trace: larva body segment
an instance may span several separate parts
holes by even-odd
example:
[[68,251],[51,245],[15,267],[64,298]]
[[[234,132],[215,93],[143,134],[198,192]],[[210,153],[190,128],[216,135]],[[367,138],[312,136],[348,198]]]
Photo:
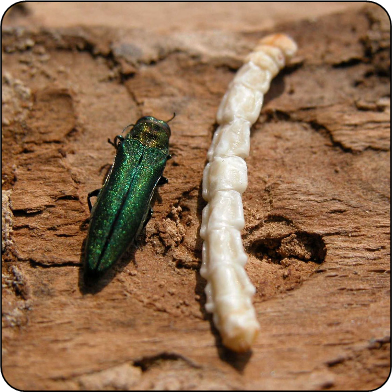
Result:
[[232,122],[219,126],[214,135],[212,143],[207,155],[208,160],[211,161],[216,157],[226,157],[235,156],[245,158],[249,156],[250,142],[250,122],[241,118],[235,118]]
[[258,53],[262,53],[269,57],[274,61],[278,68],[277,72],[278,71],[284,67],[285,61],[285,57],[281,49],[280,48],[263,44],[265,45],[260,45],[255,48],[255,52]]
[[[200,229],[200,235],[202,239],[206,239],[208,232],[224,227],[232,227],[240,231],[243,229],[245,224],[244,219],[241,196],[239,192],[233,190],[229,191],[218,191],[203,210],[202,216],[203,223]],[[226,214],[222,214],[222,210],[226,210]]]
[[247,56],[246,60],[247,62],[251,62],[257,66],[262,70],[267,69],[271,75],[271,78],[275,77],[279,71],[279,65],[267,54],[262,51],[258,52],[253,52]]
[[225,191],[234,190],[240,193],[244,192],[247,186],[247,169],[245,161],[242,158],[233,156],[234,157],[215,157],[213,161],[206,165],[203,175],[203,198],[207,201],[211,200],[211,195],[214,195],[218,191],[227,190]]
[[262,69],[254,63],[252,61],[248,61],[238,70],[233,80],[233,83],[242,84],[249,89],[252,90],[258,91],[264,94],[269,89],[270,83],[272,77],[270,72]]
[[283,34],[275,34],[260,40],[254,51],[247,56],[244,64],[238,71],[222,100],[217,113],[218,126],[207,154],[208,163],[203,174],[203,197],[208,203],[203,211],[200,234],[203,241],[201,275],[208,281],[205,289],[207,300],[205,307],[208,312],[213,313],[214,324],[220,332],[223,345],[235,351],[242,352],[250,349],[260,329],[252,303],[252,297],[256,291],[246,274],[244,267],[248,259],[242,245],[241,232],[245,224],[241,197],[247,186],[247,168],[244,159],[249,155],[250,139],[250,126],[258,120],[265,92],[269,89],[272,78],[284,67],[285,63],[297,50],[297,45],[291,38]]
[[259,91],[254,91],[240,83],[231,83],[228,90],[224,96],[217,113],[217,122],[220,124],[228,124],[238,117],[248,121],[252,124],[256,121],[260,113],[263,101],[263,94]]
[[210,261],[209,266],[209,273],[212,272],[215,267],[219,267],[223,264],[237,264],[244,265],[248,259],[243,249],[240,231],[231,227],[222,227],[222,228],[211,230],[207,236],[207,240],[210,245],[208,249],[208,257]]

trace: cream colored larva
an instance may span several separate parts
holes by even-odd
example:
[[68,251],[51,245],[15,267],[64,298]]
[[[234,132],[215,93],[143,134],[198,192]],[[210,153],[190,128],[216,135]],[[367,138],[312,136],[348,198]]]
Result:
[[234,351],[243,352],[250,349],[260,329],[252,303],[252,297],[256,291],[246,274],[244,267],[248,259],[242,245],[241,232],[245,225],[241,195],[247,188],[247,168],[244,158],[248,157],[250,145],[250,128],[258,119],[265,94],[269,88],[271,80],[284,66],[286,62],[297,50],[296,42],[284,34],[269,35],[261,40],[255,50],[248,55],[243,66],[239,69],[223,98],[217,113],[217,121],[219,125],[214,135],[207,157],[209,162],[205,168],[203,176],[203,197],[208,203],[203,211],[200,234],[203,240],[201,275],[207,280],[206,291],[207,299],[206,310],[213,314],[213,322],[221,335],[223,344]]

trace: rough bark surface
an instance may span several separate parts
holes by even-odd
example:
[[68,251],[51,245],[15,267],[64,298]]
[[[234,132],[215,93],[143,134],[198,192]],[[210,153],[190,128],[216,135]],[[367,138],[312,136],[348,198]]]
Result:
[[[3,300],[3,376],[17,389],[375,389],[389,377],[390,323],[390,215],[390,107],[389,60],[390,26],[387,14],[377,5],[368,5],[361,10],[284,24],[273,30],[234,32],[210,31],[162,35],[142,30],[115,28],[3,28],[2,238]],[[279,31],[292,35],[300,49],[290,66],[273,81],[259,120],[252,130],[251,155],[247,160],[250,184],[243,197],[246,225],[242,235],[249,259],[246,269],[257,290],[254,301],[262,331],[251,353],[240,355],[225,350],[205,310],[204,281],[200,276],[201,244],[199,233],[203,203],[200,187],[206,154],[214,130],[216,109],[241,60],[262,36]],[[144,114],[168,120],[174,111],[177,117],[172,121],[171,158],[164,172],[170,183],[160,188],[154,202],[154,212],[137,249],[133,248],[112,271],[90,288],[83,283],[83,247],[88,225],[87,193],[100,187],[116,151],[106,142]]]

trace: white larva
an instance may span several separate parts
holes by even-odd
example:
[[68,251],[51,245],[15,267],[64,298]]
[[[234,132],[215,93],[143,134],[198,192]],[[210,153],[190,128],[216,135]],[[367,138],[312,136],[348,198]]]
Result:
[[247,186],[247,168],[244,158],[248,157],[250,145],[250,128],[258,119],[265,94],[269,88],[272,78],[284,67],[287,60],[294,55],[297,49],[296,43],[289,37],[283,34],[274,34],[266,37],[259,42],[254,51],[247,56],[244,64],[238,71],[222,100],[217,113],[217,121],[219,125],[214,135],[207,157],[208,161],[203,174],[203,197],[208,203],[203,211],[200,233],[203,243],[201,275],[207,280],[205,292],[207,297],[206,310],[213,314],[213,321],[221,335],[223,344],[234,351],[243,352],[250,349],[260,329],[252,303],[252,297],[256,291],[246,274],[244,267],[248,259],[242,245],[241,232],[245,224],[241,196]]

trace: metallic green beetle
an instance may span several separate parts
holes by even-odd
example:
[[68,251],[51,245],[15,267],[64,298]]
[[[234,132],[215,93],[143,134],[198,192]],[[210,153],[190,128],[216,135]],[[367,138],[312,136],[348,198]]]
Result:
[[[166,163],[169,158],[169,140],[171,133],[170,127],[166,122],[147,115],[139,119],[125,136],[116,136],[114,142],[108,141],[115,146],[117,152],[110,172],[102,188],[88,194],[88,202],[91,212],[91,218],[86,243],[86,275],[93,275],[98,274],[106,270],[116,262],[140,233],[150,217],[152,212],[150,202],[156,186],[167,183],[167,179],[162,176]],[[93,196],[98,196],[96,202],[92,208],[90,199]]]

